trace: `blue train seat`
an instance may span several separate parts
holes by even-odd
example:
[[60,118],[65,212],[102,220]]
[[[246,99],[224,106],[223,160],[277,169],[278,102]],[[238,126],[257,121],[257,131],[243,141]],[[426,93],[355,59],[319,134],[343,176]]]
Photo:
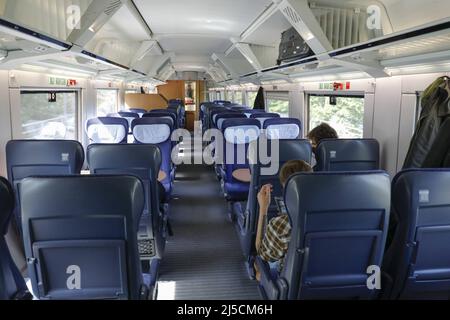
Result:
[[368,285],[373,271],[381,267],[386,241],[389,222],[391,197],[390,178],[385,172],[375,171],[366,172],[346,172],[298,174],[290,178],[285,191],[285,202],[292,230],[288,251],[284,260],[283,267],[279,274],[271,270],[268,264],[258,257],[257,261],[261,274],[260,288],[265,298],[273,300],[336,299],[376,299],[381,291]]
[[378,141],[373,139],[324,139],[319,145],[316,152],[316,157],[317,165],[315,169],[317,171],[361,171],[380,170],[380,149]]
[[393,180],[392,191],[392,215],[397,220],[395,233],[392,238],[392,242],[386,254],[383,266],[383,270],[388,276],[384,287],[388,288],[382,298],[414,300],[412,299],[429,300],[443,299],[447,301],[450,297],[450,255],[448,249],[448,244],[450,240],[450,199],[449,195],[450,175],[450,169],[411,169],[399,173]]
[[127,120],[123,118],[111,117],[100,117],[98,118],[89,119],[86,124],[86,133],[89,139],[93,143],[127,143],[128,134],[129,130],[129,125]]
[[28,178],[23,181],[21,197],[25,251],[29,274],[34,295],[40,300],[54,300],[129,299],[133,300],[148,299],[151,295],[152,289],[146,282],[147,277],[142,274],[138,248],[137,233],[145,202],[143,183],[136,176],[76,176],[74,177],[44,177]]
[[162,157],[161,168],[160,170],[165,173],[165,178],[160,181],[164,187],[166,192],[165,198],[165,202],[169,202],[172,192],[172,183],[174,178],[175,170],[172,161],[172,146],[171,135],[173,130],[172,123],[173,123],[171,119],[161,118],[151,118],[148,117],[140,119],[134,120],[132,124],[132,129],[136,144],[151,144],[156,145],[160,148]]
[[[227,200],[231,203],[238,201],[245,201],[247,198],[250,184],[246,182],[241,182],[234,178],[233,174],[236,170],[243,169],[249,169],[249,163],[247,154],[250,143],[251,143],[259,138],[261,130],[259,121],[254,119],[228,119],[223,122],[222,127],[222,131],[224,136],[223,151],[223,164],[221,172],[224,193]],[[220,146],[216,146],[218,149]]]
[[148,112],[148,110],[140,108],[131,108],[130,107],[129,112],[136,113],[141,117],[146,113]]
[[[240,240],[243,253],[247,260],[248,264],[248,270],[251,277],[254,277],[253,269],[256,253],[255,243],[257,228],[259,217],[259,209],[257,197],[258,193],[264,185],[271,184],[273,188],[271,206],[269,209],[269,219],[278,214],[278,209],[275,199],[276,197],[283,198],[283,188],[280,182],[279,173],[283,165],[290,160],[302,160],[310,164],[312,156],[312,148],[308,140],[293,139],[285,140],[277,140],[279,147],[278,158],[272,158],[271,164],[263,163],[258,154],[257,145],[250,146],[250,154],[256,155],[250,164],[251,174],[251,181],[247,203],[238,203],[234,207],[236,218],[236,226]],[[274,164],[278,170],[271,174],[264,173],[264,169],[269,167]]]
[[254,113],[249,117],[252,119],[258,119],[256,120],[260,121],[261,127],[263,127],[266,120],[276,118],[280,118],[280,115],[276,113]]
[[157,118],[170,119],[172,123],[172,130],[174,130],[178,128],[178,121],[176,116],[174,113],[167,111],[152,111],[154,112],[150,112],[143,115],[142,118]]
[[30,300],[31,296],[28,291],[25,281],[16,265],[15,264],[10,253],[5,237],[7,234],[13,212],[15,201],[14,192],[8,181],[2,177],[0,177],[0,255],[0,300]]
[[21,225],[20,208],[20,186],[23,179],[32,176],[74,175],[79,175],[84,164],[84,150],[81,144],[77,141],[61,140],[15,140],[7,142],[6,151],[8,178],[14,189],[16,196],[16,204],[15,215],[19,229]]

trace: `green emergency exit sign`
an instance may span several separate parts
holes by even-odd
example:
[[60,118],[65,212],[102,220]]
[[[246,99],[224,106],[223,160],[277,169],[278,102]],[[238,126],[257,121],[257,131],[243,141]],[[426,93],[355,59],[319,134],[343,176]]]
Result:
[[49,84],[51,85],[66,86],[67,84],[67,79],[54,77],[49,77]]

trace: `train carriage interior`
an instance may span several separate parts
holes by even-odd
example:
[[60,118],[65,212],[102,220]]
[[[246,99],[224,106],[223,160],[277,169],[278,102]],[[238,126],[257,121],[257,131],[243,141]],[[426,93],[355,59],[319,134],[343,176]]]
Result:
[[214,300],[269,301],[292,300],[450,300],[450,67],[450,0],[193,0],[0,0],[0,279],[0,300]]

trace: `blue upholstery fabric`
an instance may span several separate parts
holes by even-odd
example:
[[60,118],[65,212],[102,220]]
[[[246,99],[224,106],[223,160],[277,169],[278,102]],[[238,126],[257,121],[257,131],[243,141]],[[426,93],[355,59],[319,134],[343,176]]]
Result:
[[[228,201],[245,201],[247,198],[250,185],[249,183],[244,183],[237,180],[233,177],[233,172],[239,169],[244,169],[249,168],[249,163],[247,155],[250,143],[258,139],[260,134],[260,125],[259,120],[242,118],[244,119],[229,119],[224,121],[222,125],[222,131],[224,134],[225,140],[223,144],[223,167],[222,177],[224,185],[224,190],[225,196]],[[227,141],[227,133],[231,130],[242,130],[240,131],[246,135],[231,141]],[[242,139],[244,143],[236,143]],[[254,140],[250,141],[253,137]]]
[[443,299],[448,300],[450,296],[450,255],[448,249],[448,244],[450,240],[450,199],[449,195],[450,175],[450,169],[411,169],[399,173],[393,181],[392,194],[392,214],[398,221],[393,241],[386,254],[383,269],[390,277],[392,290],[385,291],[385,297],[392,299]]
[[130,112],[137,113],[141,118],[142,116],[142,115],[148,112],[146,109],[133,108],[129,109]]
[[380,170],[380,165],[379,161],[380,155],[380,149],[378,141],[373,139],[326,139],[321,141],[317,149],[316,154],[317,165],[315,169],[317,171],[361,171]]
[[87,135],[91,142],[96,143],[127,143],[127,137],[129,130],[129,123],[127,119],[114,117],[99,117],[97,118],[89,119],[86,124],[86,131]]
[[170,118],[172,119],[172,123],[173,129],[177,129],[178,127],[178,120],[176,114],[170,111],[153,111],[143,115],[142,118]]
[[41,300],[68,299],[136,299],[146,298],[141,295],[144,285],[137,243],[137,233],[145,202],[144,187],[138,178],[131,176],[77,176],[75,177],[50,177],[28,178],[24,180],[21,195],[25,251],[28,264],[29,274],[34,294]]
[[256,119],[260,121],[261,125],[261,127],[263,127],[266,120],[276,118],[280,118],[280,115],[276,113],[255,113],[250,116],[251,119]]
[[247,117],[243,114],[235,112],[224,112],[226,113],[221,113],[216,116],[214,126],[219,130],[223,129],[222,128],[223,122],[227,119],[237,119],[241,118],[242,119],[246,119]]
[[[308,163],[311,163],[312,149],[308,140],[279,140],[279,156],[278,158],[279,162],[275,163],[273,158],[271,164],[263,164],[259,158],[250,165],[252,175],[247,204],[245,212],[236,212],[237,216],[236,220],[244,256],[250,258],[256,255],[255,243],[258,219],[259,215],[259,208],[257,199],[257,195],[263,185],[271,184],[273,187],[271,207],[269,209],[269,214],[278,214],[278,209],[274,197],[283,197],[283,189],[280,182],[279,173],[283,165],[290,160],[303,160]],[[263,174],[262,169],[269,167],[274,164],[278,169],[274,174],[269,175]],[[251,153],[259,154],[258,151],[251,150],[256,146],[250,146]]]
[[12,258],[6,242],[5,237],[8,231],[8,227],[12,216],[15,202],[13,189],[6,179],[0,177],[0,300],[25,299],[27,294],[27,288],[24,279],[20,273]]
[[[161,183],[166,190],[165,201],[168,202],[172,193],[172,180],[174,172],[174,167],[172,163],[172,148],[171,133],[173,129],[171,119],[155,118],[146,118],[134,120],[132,124],[132,128],[134,135],[136,144],[155,144],[160,148],[162,159],[161,166],[161,170],[166,174],[166,178]],[[142,137],[137,134],[137,130],[149,130],[147,137]],[[168,135],[160,130],[166,126]]]
[[143,182],[145,193],[145,205],[143,213],[144,218],[149,216],[152,218],[144,221],[151,221],[152,239],[155,244],[155,258],[161,259],[163,255],[165,244],[164,233],[165,235],[165,222],[160,211],[158,183],[158,177],[162,159],[161,152],[157,146],[153,145],[140,144],[120,145],[111,145],[100,144],[96,145],[90,145],[87,150],[87,159],[92,175],[133,175],[138,177]]
[[381,266],[386,241],[390,211],[390,178],[386,173],[378,171],[357,172],[298,174],[290,178],[285,191],[285,200],[292,228],[291,240],[285,260],[284,268],[275,284],[263,273],[262,287],[267,299],[375,299],[379,294],[378,289],[370,290],[367,285],[369,276],[367,272],[369,266]]
[[16,203],[15,216],[17,220],[17,224],[20,228],[21,224],[20,209],[20,184],[23,179],[32,176],[39,176],[44,175],[48,176],[59,175],[73,175],[80,174],[84,161],[84,150],[81,144],[77,141],[59,140],[15,140],[8,142],[6,147],[7,167],[9,180],[13,186],[16,196]]

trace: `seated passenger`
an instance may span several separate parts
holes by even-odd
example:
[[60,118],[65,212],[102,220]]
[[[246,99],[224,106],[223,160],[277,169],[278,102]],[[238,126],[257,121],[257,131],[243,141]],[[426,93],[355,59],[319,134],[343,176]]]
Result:
[[[287,252],[290,240],[291,232],[291,226],[287,212],[279,212],[279,216],[273,219],[269,222],[265,233],[263,231],[271,202],[272,185],[264,185],[258,195],[258,201],[260,210],[256,240],[256,249],[259,256],[271,265],[271,269],[276,269],[281,270],[283,260]],[[310,165],[304,161],[300,160],[293,160],[286,163],[282,168],[280,172],[280,181],[283,188],[284,188],[289,178],[296,173],[305,172],[313,173],[313,171]],[[259,272],[255,263],[257,281],[259,281]]]
[[339,138],[337,133],[336,130],[326,123],[323,123],[318,126],[310,131],[307,136],[307,137],[311,142],[313,153],[312,166],[314,167],[316,166],[316,162],[315,157],[316,150],[322,140],[327,139],[337,139]]

